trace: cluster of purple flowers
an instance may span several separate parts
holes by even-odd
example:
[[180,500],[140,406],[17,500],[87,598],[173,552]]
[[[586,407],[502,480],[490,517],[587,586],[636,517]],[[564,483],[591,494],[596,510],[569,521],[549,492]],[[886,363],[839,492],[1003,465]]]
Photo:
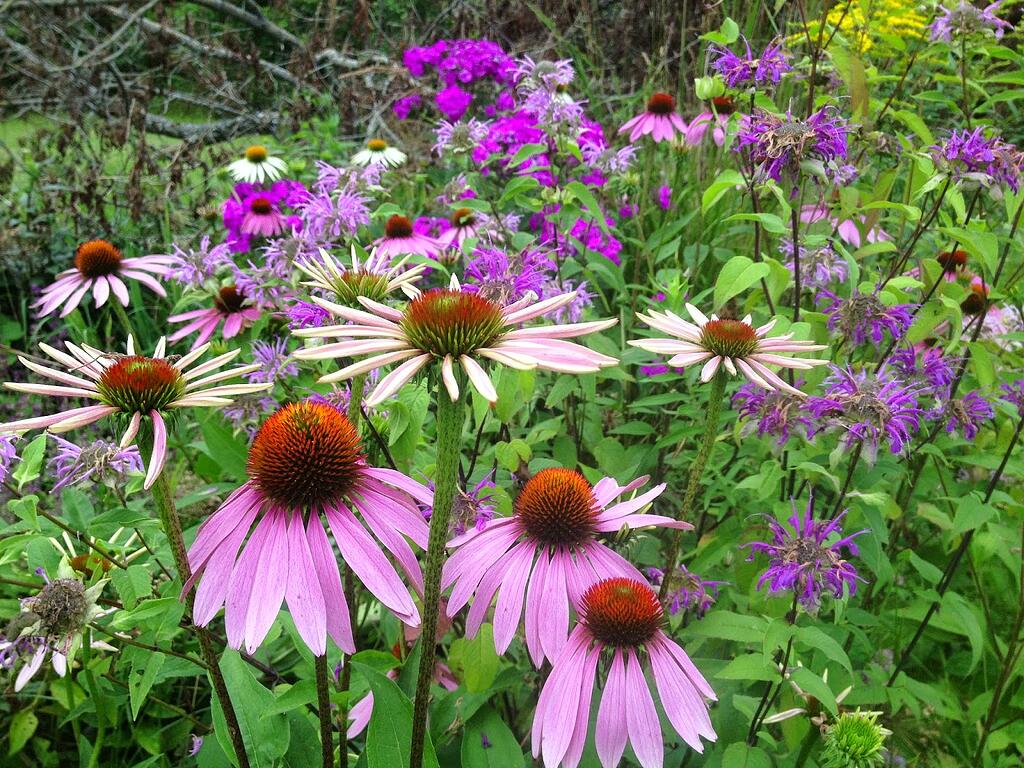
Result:
[[844,163],[848,155],[847,139],[849,128],[833,109],[826,105],[804,120],[794,118],[791,113],[781,116],[762,110],[757,110],[751,115],[743,117],[735,146],[736,151],[746,151],[757,176],[762,179],[770,178],[780,183],[787,177],[795,185],[803,169],[815,169],[818,175],[838,184],[846,180],[856,171]]
[[465,267],[466,282],[462,290],[475,292],[488,299],[503,305],[519,300],[531,292],[540,297],[544,296],[544,289],[554,265],[545,252],[534,248],[527,248],[513,255],[494,248],[476,248],[474,257]]
[[[697,619],[702,618],[715,602],[718,596],[719,587],[727,582],[706,580],[681,564],[670,577],[665,603],[670,614],[675,615],[681,611],[692,611]],[[644,570],[648,580],[654,587],[660,587],[665,577],[663,570],[651,567]]]
[[52,490],[55,492],[67,486],[81,483],[89,479],[109,484],[122,484],[130,473],[143,474],[144,470],[142,459],[137,447],[133,445],[123,448],[117,444],[103,440],[97,440],[84,448],[53,434],[52,438],[58,443],[58,453],[48,463],[54,469],[57,481]]
[[845,340],[860,345],[869,340],[877,346],[881,345],[887,331],[896,341],[903,337],[912,323],[914,306],[909,304],[885,305],[876,294],[862,294],[856,288],[850,298],[843,298],[824,288],[820,288],[816,298],[823,306],[823,310],[828,316],[828,327],[830,331],[837,332]]
[[298,375],[298,367],[294,360],[289,356],[287,340],[283,338],[278,338],[271,342],[267,342],[260,340],[253,342],[251,351],[252,362],[260,364],[260,368],[244,376],[252,383],[262,382],[275,382],[286,378],[290,378]]
[[793,513],[789,520],[792,531],[774,519],[769,519],[768,524],[772,534],[771,542],[750,542],[751,553],[748,560],[753,560],[759,551],[770,558],[769,566],[758,581],[758,589],[767,585],[769,594],[774,595],[783,592],[792,592],[803,607],[810,612],[818,611],[822,593],[829,592],[838,600],[847,593],[851,595],[855,593],[858,581],[864,581],[846,557],[859,555],[854,539],[867,531],[863,530],[844,537],[840,523],[846,512],[842,512],[834,520],[814,520],[814,500],[812,495],[802,515],[793,503]]
[[752,383],[745,383],[733,396],[732,401],[739,417],[744,423],[742,429],[745,434],[756,433],[759,437],[770,436],[776,438],[776,443],[779,448],[786,443],[798,428],[802,427],[805,431],[811,428],[812,422],[805,412],[801,398],[781,390],[767,390]]
[[[836,282],[845,282],[848,274],[848,265],[844,258],[837,253],[829,241],[819,246],[811,247],[799,244],[798,251],[802,285],[811,288],[823,288]],[[784,237],[780,243],[779,251],[789,259],[784,266],[795,274],[796,264],[792,239]]]
[[764,87],[778,84],[783,74],[791,70],[786,53],[779,42],[773,42],[764,48],[760,56],[755,57],[748,41],[744,37],[745,55],[740,55],[725,47],[709,46],[712,68],[719,73],[727,86],[731,88]]
[[939,13],[930,27],[932,40],[937,41],[952,42],[956,39],[976,33],[989,32],[993,33],[996,39],[1001,39],[1006,30],[1013,28],[1009,22],[999,18],[996,14],[1002,4],[1002,0],[998,0],[981,9],[968,0],[960,0],[959,4],[948,6],[940,6]]
[[273,238],[302,225],[302,219],[294,213],[290,213],[285,209],[295,209],[307,199],[309,193],[301,182],[289,180],[280,180],[269,186],[246,183],[236,184],[232,195],[223,205],[223,222],[228,231],[227,244],[231,251],[238,253],[250,251],[253,237]]
[[855,371],[849,366],[843,368],[833,365],[829,376],[825,381],[825,395],[807,398],[806,410],[814,421],[810,437],[823,431],[833,429],[840,431],[847,446],[852,447],[861,444],[869,461],[875,462],[880,445],[886,442],[893,454],[902,453],[919,429],[924,413],[918,402],[919,389],[903,381],[884,368],[877,373]]
[[931,147],[932,154],[938,164],[955,182],[970,181],[986,186],[1003,185],[1015,192],[1019,191],[1021,171],[1024,164],[1024,154],[1014,146],[995,136],[986,136],[984,127],[972,129],[955,130],[940,144]]
[[4,482],[9,474],[11,465],[17,460],[17,452],[15,446],[18,436],[13,434],[9,434],[0,436],[0,483]]
[[183,248],[177,244],[173,245],[173,257],[177,260],[168,273],[169,278],[188,288],[198,288],[211,279],[224,267],[233,264],[231,249],[226,242],[211,246],[210,236],[203,236],[197,248]]

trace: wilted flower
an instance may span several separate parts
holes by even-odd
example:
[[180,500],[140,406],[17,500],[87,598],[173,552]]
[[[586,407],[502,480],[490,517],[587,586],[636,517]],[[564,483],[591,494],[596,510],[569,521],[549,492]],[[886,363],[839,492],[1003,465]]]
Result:
[[80,483],[90,478],[108,485],[123,484],[126,480],[128,474],[135,473],[141,474],[144,470],[142,459],[137,446],[131,446],[124,448],[117,444],[103,440],[96,440],[90,445],[83,448],[55,435],[50,435],[59,445],[59,453],[48,462],[55,471],[58,482],[53,486],[52,491],[56,492],[66,486]]
[[822,430],[833,428],[841,431],[848,447],[861,442],[869,460],[874,463],[880,443],[886,441],[894,455],[902,452],[919,428],[924,413],[917,403],[918,389],[899,380],[883,368],[877,375],[866,371],[855,372],[849,367],[831,366],[832,372],[825,382],[826,396],[809,398],[806,405],[807,411],[817,423],[813,427],[811,436]]
[[767,390],[751,383],[746,383],[733,395],[732,402],[742,423],[742,433],[747,434],[755,433],[761,437],[770,435],[776,438],[776,445],[781,446],[787,442],[793,431],[799,427],[806,429],[811,426],[811,421],[803,411],[803,398],[781,390]]
[[[809,288],[823,288],[835,282],[845,282],[848,274],[848,266],[846,260],[836,252],[829,242],[815,247],[807,247],[802,244],[798,248],[801,278],[801,284]],[[795,273],[796,263],[793,257],[793,241],[788,238],[783,238],[779,249],[782,254],[789,257],[785,267]]]
[[759,177],[773,179],[781,184],[784,176],[791,181],[795,190],[802,170],[807,169],[826,179],[836,180],[837,176],[846,174],[845,168],[839,164],[847,158],[847,138],[850,128],[826,105],[805,120],[794,118],[790,113],[780,116],[761,110],[743,118],[736,147],[737,151],[748,149],[750,159]]
[[747,560],[753,561],[759,551],[770,558],[769,568],[758,579],[758,590],[767,585],[770,595],[791,591],[807,611],[814,612],[819,608],[821,593],[828,592],[838,599],[846,593],[855,594],[857,581],[863,581],[852,564],[843,558],[847,551],[850,556],[858,556],[858,550],[852,539],[868,531],[863,530],[843,538],[840,523],[846,513],[844,509],[834,520],[814,520],[814,499],[812,494],[802,515],[793,501],[790,521],[791,530],[772,518],[767,521],[773,536],[771,542],[752,542],[746,545],[752,550]]
[[457,154],[462,154],[470,152],[477,148],[489,135],[489,128],[488,124],[472,118],[465,121],[460,121],[453,123],[442,120],[436,132],[436,141],[432,148],[438,157],[443,157],[446,152]]
[[822,287],[817,294],[817,301],[823,304],[823,310],[828,316],[828,330],[838,332],[844,340],[859,346],[869,339],[876,346],[880,346],[884,340],[885,331],[889,332],[894,340],[901,340],[912,323],[914,305],[907,304],[885,305],[876,294],[862,294],[856,288],[849,298],[843,298]]
[[[671,615],[675,615],[681,610],[692,611],[698,619],[702,618],[717,599],[719,586],[726,582],[704,580],[681,563],[670,577],[666,596],[663,601]],[[645,574],[653,587],[660,587],[664,580],[664,572],[660,569],[651,567],[645,570]]]
[[[497,487],[493,481],[493,471],[484,476],[471,491],[458,488],[453,503],[451,518],[451,533],[455,536],[460,536],[470,530],[483,531],[490,520],[494,517],[495,509],[492,500],[494,495],[492,491]],[[432,516],[432,509],[427,507],[424,511],[424,518],[429,521]],[[427,485],[433,490],[433,482]]]

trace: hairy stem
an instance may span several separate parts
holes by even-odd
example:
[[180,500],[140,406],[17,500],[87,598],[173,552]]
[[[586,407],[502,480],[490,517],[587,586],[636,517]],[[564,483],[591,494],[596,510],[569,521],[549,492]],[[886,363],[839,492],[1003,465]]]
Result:
[[[722,405],[725,395],[726,375],[723,370],[719,370],[712,379],[711,390],[707,411],[704,432],[698,452],[691,466],[683,501],[679,514],[680,519],[686,519],[692,515],[703,472],[712,450],[718,431]],[[678,564],[680,542],[682,531],[672,530],[659,598],[664,599],[671,581],[670,575]],[[697,531],[698,541],[704,526],[706,511],[701,516]]]
[[329,675],[326,655],[314,657],[317,694],[317,703],[322,745],[322,768],[334,768],[333,749],[333,727],[329,689]]
[[437,432],[437,454],[433,510],[431,518],[424,578],[424,591],[420,657],[414,705],[410,768],[421,768],[425,744],[428,706],[436,654],[436,635],[438,620],[441,572],[446,553],[445,548],[458,477],[461,438],[465,413],[462,401],[452,401],[444,387],[438,384],[436,416]]

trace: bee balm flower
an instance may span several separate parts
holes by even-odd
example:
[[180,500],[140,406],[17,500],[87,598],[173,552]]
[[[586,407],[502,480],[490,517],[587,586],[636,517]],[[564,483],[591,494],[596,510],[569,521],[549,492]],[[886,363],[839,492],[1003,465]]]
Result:
[[42,351],[68,370],[64,371],[37,364],[23,357],[18,358],[29,369],[60,383],[60,385],[8,382],[3,385],[11,390],[55,397],[72,397],[95,401],[95,404],[66,410],[54,414],[0,424],[0,433],[18,433],[35,429],[45,429],[55,433],[62,433],[93,423],[113,414],[123,414],[131,418],[120,442],[121,448],[133,444],[144,418],[151,419],[153,435],[153,449],[144,485],[148,490],[153,484],[165,464],[167,432],[164,416],[174,409],[192,406],[230,406],[232,396],[256,392],[268,388],[268,384],[242,384],[210,385],[240,376],[259,367],[251,365],[213,373],[239,354],[240,350],[232,351],[192,367],[211,345],[204,344],[176,361],[164,357],[165,340],[161,338],[152,357],[137,355],[133,338],[129,336],[126,356],[106,353],[84,344],[80,346],[65,341],[69,355],[45,344],[39,344]]
[[429,363],[440,363],[442,380],[453,402],[459,398],[460,390],[454,367],[459,364],[475,389],[490,402],[497,402],[497,392],[477,358],[485,358],[522,370],[538,368],[565,373],[589,373],[617,363],[615,359],[564,339],[601,331],[617,323],[616,319],[525,328],[515,326],[567,306],[576,298],[575,291],[536,302],[533,294],[504,308],[478,294],[459,291],[455,280],[452,288],[431,290],[410,302],[404,312],[360,296],[363,311],[313,297],[313,301],[349,324],[295,330],[295,334],[304,337],[339,338],[343,341],[297,350],[294,357],[309,360],[375,354],[319,379],[325,383],[341,381],[395,363],[401,364],[381,379],[366,401],[369,406],[378,405],[396,392]]
[[776,323],[775,319],[757,328],[751,325],[751,315],[742,320],[720,319],[714,313],[710,319],[690,303],[685,306],[694,323],[690,323],[670,311],[660,312],[652,310],[646,315],[638,313],[638,317],[652,327],[676,337],[672,339],[659,338],[630,340],[629,344],[651,352],[674,355],[667,362],[669,366],[683,368],[698,363],[703,363],[700,379],[705,382],[710,381],[722,367],[734,376],[739,372],[756,385],[771,390],[783,390],[799,396],[803,395],[769,369],[769,365],[794,369],[809,369],[816,365],[827,364],[826,360],[789,358],[778,353],[818,351],[827,347],[807,341],[793,339],[791,333],[775,337],[766,336]]
[[453,616],[476,594],[466,624],[467,636],[476,635],[496,594],[494,633],[497,652],[504,653],[519,626],[525,588],[525,625],[527,646],[534,664],[539,667],[545,658],[554,661],[567,640],[570,608],[596,579],[620,575],[642,580],[640,572],[618,554],[597,540],[598,535],[614,533],[624,528],[658,526],[689,530],[691,524],[660,515],[640,512],[666,489],[664,484],[617,503],[612,502],[646,483],[645,477],[621,487],[608,476],[592,487],[578,472],[560,468],[543,469],[527,482],[514,504],[513,517],[490,520],[482,530],[471,530],[448,543],[457,549],[444,566],[441,588],[455,585],[447,605],[448,616]]
[[60,317],[64,317],[76,309],[87,292],[91,290],[97,307],[103,306],[112,292],[124,307],[129,305],[128,290],[122,278],[128,278],[139,281],[161,296],[166,296],[165,290],[153,275],[164,278],[174,260],[172,256],[154,255],[125,259],[118,248],[106,240],[93,240],[82,243],[76,250],[73,268],[60,272],[52,284],[43,289],[40,297],[33,305],[41,318],[61,307]]
[[228,172],[235,181],[253,183],[273,182],[280,178],[287,168],[286,163],[279,158],[270,156],[265,147],[258,145],[247,147],[242,158],[231,163],[228,167]]
[[592,699],[599,665],[608,669],[596,718],[595,739],[599,760],[604,768],[618,766],[628,739],[640,764],[646,768],[660,768],[663,764],[663,735],[642,659],[646,659],[666,717],[679,736],[696,751],[703,752],[702,738],[716,740],[705,699],[717,699],[712,689],[683,650],[662,631],[663,611],[654,591],[644,583],[627,578],[612,578],[596,583],[585,592],[579,606],[580,620],[555,662],[541,692],[534,718],[531,737],[534,758],[542,756],[545,768],[574,768],[580,763],[586,740]]
[[223,605],[229,646],[255,651],[271,628],[283,601],[287,603],[300,636],[315,655],[325,655],[328,634],[346,654],[355,651],[348,609],[336,560],[326,529],[328,525],[343,559],[370,592],[407,624],[419,624],[419,614],[407,588],[373,536],[390,552],[417,589],[423,590],[422,573],[407,539],[425,548],[429,531],[416,503],[432,505],[432,493],[398,471],[369,467],[363,455],[357,430],[340,411],[327,404],[306,401],[285,406],[265,421],[253,439],[248,458],[249,480],[233,493],[201,527],[188,555],[194,577],[184,586],[186,592],[197,582],[194,617],[200,627],[209,623]]

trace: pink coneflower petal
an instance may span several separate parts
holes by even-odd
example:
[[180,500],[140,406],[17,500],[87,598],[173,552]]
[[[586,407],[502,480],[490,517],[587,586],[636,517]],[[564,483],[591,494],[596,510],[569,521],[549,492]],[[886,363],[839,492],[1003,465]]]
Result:
[[468,637],[475,637],[486,618],[495,595],[503,585],[511,567],[522,557],[533,554],[536,549],[532,542],[522,540],[500,558],[485,574],[480,582],[475,599],[467,615],[466,622],[466,633]]
[[351,624],[348,604],[345,596],[337,563],[325,530],[318,519],[311,516],[306,533],[315,571],[327,610],[326,621],[327,632],[342,651],[350,654],[356,652]]
[[493,619],[495,646],[498,654],[504,654],[514,636],[521,619],[526,583],[531,571],[536,550],[527,546],[521,546],[509,560],[495,607]]
[[[466,355],[460,356],[460,362],[474,388],[487,400],[492,403],[496,403],[498,399],[497,392],[483,368],[474,360]],[[456,394],[453,400],[458,398]]]
[[153,448],[143,487],[148,490],[156,480],[163,468],[166,457],[166,451],[167,435],[166,426],[163,419],[158,411],[154,410],[150,412],[153,429]]
[[326,652],[327,626],[327,609],[303,525],[301,513],[294,511],[287,527],[287,584],[285,590],[285,599],[299,634],[315,656],[323,656]]
[[716,740],[716,735],[712,727],[705,704],[692,687],[684,684],[685,674],[678,666],[673,656],[660,641],[650,643],[647,647],[660,700],[670,722],[687,744],[699,753],[703,753],[702,736],[712,741]]
[[378,405],[395,393],[403,386],[414,377],[416,373],[426,365],[432,358],[430,354],[421,354],[399,365],[379,382],[373,391],[366,399],[367,405],[372,406]]
[[129,306],[129,295],[127,287],[121,279],[115,275],[108,275],[107,280],[111,291],[124,307]]
[[[270,515],[265,515],[255,527],[230,573],[230,577],[225,598],[225,606],[224,621],[229,645],[234,648],[240,648],[246,636],[246,623],[251,594],[258,575],[258,565],[261,553],[273,526]],[[200,586],[208,580],[203,578]]]
[[627,712],[626,675],[621,651],[615,650],[607,676],[598,711],[595,734],[595,744],[599,758],[603,766],[618,765],[623,755],[628,738]]
[[450,398],[453,402],[458,400],[460,392],[458,384],[454,372],[453,361],[451,355],[446,355],[443,360],[441,369],[442,381]]
[[287,513],[279,508],[270,511],[258,525],[268,529],[256,557],[255,575],[249,596],[244,622],[244,643],[247,653],[254,653],[260,645],[276,619],[285,596],[291,565],[288,558]]
[[87,280],[82,283],[70,296],[59,313],[59,317],[65,317],[77,308],[85,294],[92,285],[93,280]]
[[638,761],[644,768],[663,765],[662,735],[657,711],[635,650],[629,649],[627,656],[625,679],[627,701],[626,706],[627,724],[630,742]]
[[202,574],[195,595],[193,619],[198,625],[204,625],[210,622],[224,605],[228,595],[232,572],[239,551],[259,510],[259,503],[253,502],[243,511],[224,516],[223,521],[232,527],[228,528],[224,537],[219,539],[216,546],[206,557],[193,559],[193,552],[189,552],[190,563],[193,569],[193,577],[184,587],[183,592],[190,588],[196,579]]
[[[353,502],[372,532],[392,554],[418,593],[423,594],[423,577],[416,556],[406,540],[396,528],[392,527],[390,519],[387,519],[387,508],[385,499],[376,500],[369,494],[363,493],[363,499],[354,499]],[[383,508],[377,505],[382,502],[386,505]]]

